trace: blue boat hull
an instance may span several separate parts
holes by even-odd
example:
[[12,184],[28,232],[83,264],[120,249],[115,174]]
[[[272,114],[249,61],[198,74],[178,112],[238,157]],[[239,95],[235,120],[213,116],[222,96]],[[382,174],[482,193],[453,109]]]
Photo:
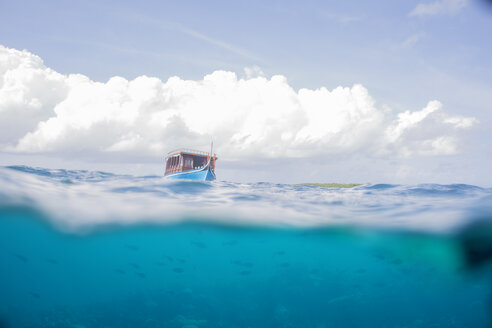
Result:
[[185,179],[189,180],[208,181],[212,181],[216,179],[215,173],[208,167],[210,166],[206,166],[206,167],[202,169],[186,171],[182,172],[174,173],[166,175],[167,178],[174,179]]

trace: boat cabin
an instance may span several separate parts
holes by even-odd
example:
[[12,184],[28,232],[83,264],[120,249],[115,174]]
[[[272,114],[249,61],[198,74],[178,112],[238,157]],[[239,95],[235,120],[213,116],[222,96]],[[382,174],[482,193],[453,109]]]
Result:
[[[208,164],[210,157],[210,153],[195,150],[187,149],[179,149],[168,153],[166,160],[166,164],[165,175],[181,172],[204,168]],[[214,153],[210,162],[210,168],[215,172],[215,164],[217,157]]]

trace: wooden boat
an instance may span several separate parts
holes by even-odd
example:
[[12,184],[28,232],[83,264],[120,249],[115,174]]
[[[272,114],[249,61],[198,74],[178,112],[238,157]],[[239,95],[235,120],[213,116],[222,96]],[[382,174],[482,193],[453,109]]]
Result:
[[217,159],[216,155],[212,153],[212,146],[210,153],[188,149],[178,149],[168,153],[166,159],[166,164],[165,177],[176,179],[185,179],[205,181],[211,181],[216,179],[215,170],[215,164]]

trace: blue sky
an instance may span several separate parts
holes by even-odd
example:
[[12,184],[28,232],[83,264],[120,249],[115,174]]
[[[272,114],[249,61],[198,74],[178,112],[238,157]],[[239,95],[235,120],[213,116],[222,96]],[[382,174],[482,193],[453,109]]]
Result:
[[[457,168],[451,176],[463,176],[463,180],[476,183],[481,179],[462,171],[476,163],[480,174],[489,173],[487,165],[492,158],[490,125],[492,121],[492,109],[490,104],[492,67],[490,56],[492,45],[492,7],[484,1],[442,0],[438,1],[302,1],[254,1],[242,2],[220,1],[148,1],[140,3],[129,1],[3,1],[0,5],[0,44],[8,48],[25,49],[42,58],[46,66],[62,74],[80,73],[95,81],[106,82],[113,76],[120,76],[130,80],[142,75],[156,77],[163,81],[174,75],[186,80],[198,80],[217,70],[234,71],[240,78],[245,76],[244,67],[255,68],[268,78],[277,74],[284,75],[293,89],[326,87],[331,90],[339,86],[350,87],[355,84],[361,84],[368,89],[378,108],[389,107],[395,113],[424,108],[430,100],[439,100],[448,113],[476,118],[480,123],[461,135],[462,145],[459,155],[437,160]],[[427,6],[425,10],[417,11],[419,5]],[[429,160],[418,159],[419,164]]]
[[[432,80],[455,79],[464,83],[489,83],[492,71],[487,59],[490,52],[490,37],[486,31],[490,30],[492,12],[478,2],[471,2],[459,11],[418,17],[408,15],[418,5],[417,1],[389,1],[353,2],[323,1],[242,2],[218,1],[200,2],[188,1],[172,2],[158,1],[139,4],[132,2],[89,1],[77,2],[55,1],[13,1],[2,5],[0,34],[4,45],[20,49],[26,49],[42,57],[47,65],[62,73],[83,73],[95,80],[105,80],[116,75],[132,78],[144,74],[165,79],[173,75],[189,78],[198,78],[216,69],[225,69],[241,72],[244,66],[259,65],[266,74],[284,74],[297,87],[337,86],[361,83],[386,97],[394,98],[383,90],[410,87],[415,90]],[[427,85],[418,93],[424,96],[430,92]],[[438,89],[429,96],[437,97],[445,92]]]

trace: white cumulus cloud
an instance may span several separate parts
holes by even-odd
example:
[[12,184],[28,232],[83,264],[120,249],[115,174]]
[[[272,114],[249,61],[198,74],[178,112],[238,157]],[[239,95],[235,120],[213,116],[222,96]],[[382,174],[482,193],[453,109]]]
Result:
[[375,156],[412,156],[456,154],[459,150],[459,132],[478,123],[475,118],[447,114],[439,101],[430,101],[423,109],[396,114],[378,107],[366,88],[358,84],[351,87],[338,87],[332,90],[323,88],[294,90],[283,75],[265,77],[259,68],[247,69],[247,78],[239,78],[234,72],[216,71],[199,80],[186,80],[172,76],[166,82],[154,77],[141,76],[131,80],[116,76],[103,83],[93,81],[82,75],[62,75],[45,66],[40,58],[30,53],[0,46],[0,150],[21,153],[50,153],[70,157],[91,158],[121,156],[137,160],[159,157],[176,147],[195,147],[207,149],[212,138],[221,157],[229,159],[322,156],[339,153],[354,153]]

